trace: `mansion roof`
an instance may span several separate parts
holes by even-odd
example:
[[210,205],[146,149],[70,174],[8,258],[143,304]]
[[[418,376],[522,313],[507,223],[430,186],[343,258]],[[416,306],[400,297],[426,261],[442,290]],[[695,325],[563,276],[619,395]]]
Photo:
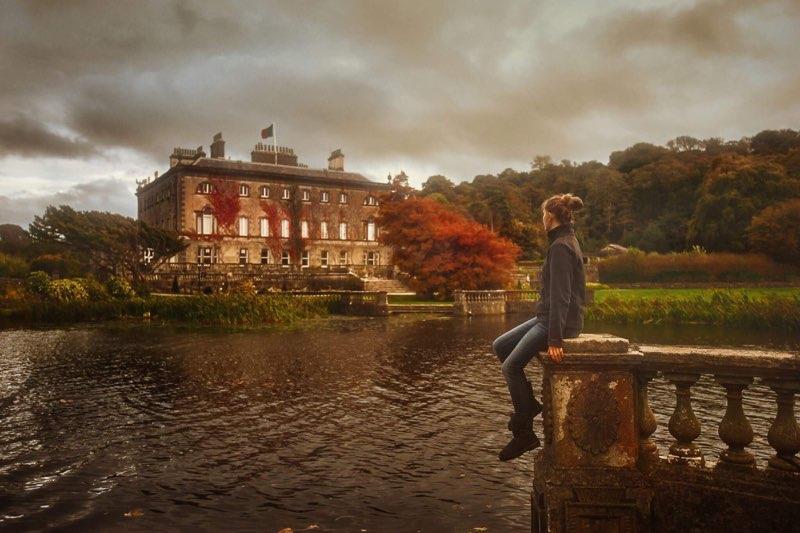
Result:
[[305,167],[215,158],[200,157],[189,163],[178,163],[156,179],[142,185],[138,191],[142,191],[174,175],[191,175],[239,178],[284,179],[296,179],[302,182],[312,182],[330,185],[347,185],[362,188],[366,186],[371,188],[382,189],[389,188],[388,184],[370,180],[361,174],[357,173],[324,169],[314,169]]

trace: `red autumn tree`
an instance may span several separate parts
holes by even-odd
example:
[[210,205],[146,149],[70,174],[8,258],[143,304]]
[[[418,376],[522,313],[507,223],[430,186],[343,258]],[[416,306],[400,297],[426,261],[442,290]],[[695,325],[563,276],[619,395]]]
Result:
[[481,224],[466,218],[438,202],[425,198],[396,196],[383,198],[377,222],[381,229],[380,240],[385,244],[392,246],[394,262],[401,270],[411,275],[413,288],[429,296],[435,292],[442,296],[450,295],[455,290],[500,289],[510,282],[515,262],[521,251],[513,242],[499,236]]

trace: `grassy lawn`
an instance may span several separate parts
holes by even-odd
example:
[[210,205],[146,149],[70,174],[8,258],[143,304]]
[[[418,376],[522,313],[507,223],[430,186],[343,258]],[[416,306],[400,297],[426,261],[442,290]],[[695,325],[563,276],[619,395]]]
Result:
[[610,297],[614,297],[624,301],[636,299],[661,299],[665,298],[688,299],[699,297],[710,297],[713,292],[723,292],[738,296],[745,295],[752,299],[758,299],[767,296],[777,296],[787,297],[800,296],[800,287],[766,287],[764,288],[657,288],[623,289],[600,289],[595,291],[595,301],[601,302]]

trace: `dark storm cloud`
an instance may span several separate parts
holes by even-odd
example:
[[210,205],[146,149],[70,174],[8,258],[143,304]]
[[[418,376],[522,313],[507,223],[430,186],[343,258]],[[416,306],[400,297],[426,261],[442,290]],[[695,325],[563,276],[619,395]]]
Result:
[[25,228],[32,220],[33,216],[42,214],[47,206],[69,205],[79,210],[97,210],[121,213],[128,216],[135,216],[135,203],[131,203],[132,192],[129,184],[117,179],[108,178],[86,182],[54,193],[35,195],[30,194],[0,195],[0,223],[12,223],[21,225]]
[[11,154],[25,156],[49,156],[69,158],[86,157],[96,153],[92,145],[84,141],[72,139],[58,134],[48,130],[46,126],[40,122],[21,115],[7,120],[0,120],[0,156]]
[[[129,149],[149,164],[161,166],[172,147],[207,145],[213,132],[223,130],[229,154],[246,158],[260,128],[275,120],[280,142],[295,146],[302,159],[313,165],[323,165],[327,149],[343,147],[350,167],[397,171],[400,164],[433,170],[460,179],[510,166],[523,167],[534,155],[548,153],[558,158],[605,158],[610,151],[641,140],[661,143],[678,135],[739,137],[769,127],[796,127],[800,116],[800,63],[794,37],[800,13],[794,1],[609,2],[386,2],[353,0],[334,2],[287,1],[175,2],[9,2],[0,21],[0,116],[15,116],[20,111],[44,133],[63,138],[61,148],[37,153],[99,159],[115,149]],[[37,154],[3,139],[2,154],[29,157]]]

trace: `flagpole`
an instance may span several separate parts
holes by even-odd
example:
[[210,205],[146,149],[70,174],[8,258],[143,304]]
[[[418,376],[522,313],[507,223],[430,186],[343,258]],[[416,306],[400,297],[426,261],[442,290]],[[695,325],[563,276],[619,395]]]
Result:
[[275,165],[279,164],[278,163],[277,148],[277,129],[275,125],[275,123],[273,123],[273,135],[274,147]]

